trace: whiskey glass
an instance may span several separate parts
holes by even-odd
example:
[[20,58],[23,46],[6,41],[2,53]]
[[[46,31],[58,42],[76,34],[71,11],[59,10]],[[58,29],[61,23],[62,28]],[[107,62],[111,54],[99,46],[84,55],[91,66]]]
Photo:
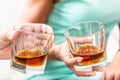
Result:
[[13,29],[14,30],[16,31],[16,35],[18,36],[13,42],[12,51],[11,68],[23,73],[39,74],[43,74],[44,72],[47,60],[47,58],[49,50],[52,47],[53,39],[54,41],[53,36],[54,36],[52,32],[51,28],[44,24],[30,23],[26,23],[28,24],[15,25]]
[[70,52],[72,56],[72,58],[77,57],[82,57],[83,59],[83,60],[75,65],[75,69],[81,71],[102,71],[104,69],[106,62],[107,58],[106,60],[105,47],[105,40],[104,31],[104,27],[103,23],[102,23],[98,21],[83,21],[85,22],[80,22],[80,23],[69,27],[69,28],[64,31],[65,36],[67,41]]

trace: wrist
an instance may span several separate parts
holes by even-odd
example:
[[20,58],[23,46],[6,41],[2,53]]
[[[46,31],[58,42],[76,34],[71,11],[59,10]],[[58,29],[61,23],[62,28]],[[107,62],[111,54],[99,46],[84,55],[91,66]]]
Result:
[[49,54],[49,60],[60,60],[60,55],[59,54],[61,47],[61,45],[52,45],[54,46],[50,49]]

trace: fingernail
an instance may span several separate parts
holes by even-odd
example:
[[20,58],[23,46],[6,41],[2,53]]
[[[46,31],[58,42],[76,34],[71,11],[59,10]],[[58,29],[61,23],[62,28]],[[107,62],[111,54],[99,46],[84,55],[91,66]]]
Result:
[[78,57],[77,62],[81,62],[83,58],[79,58]]

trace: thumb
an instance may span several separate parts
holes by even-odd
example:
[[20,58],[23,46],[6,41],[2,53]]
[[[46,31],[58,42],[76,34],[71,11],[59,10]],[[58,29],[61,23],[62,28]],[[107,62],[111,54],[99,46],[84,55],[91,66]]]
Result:
[[8,42],[12,41],[14,37],[13,38],[14,34],[13,36],[14,32],[14,31],[10,29],[6,30],[4,30],[0,32],[0,39],[6,42]]
[[10,42],[11,41],[15,39],[19,36],[20,32],[21,31],[17,30],[12,29],[6,32],[6,40],[7,38]]
[[82,61],[84,59],[81,57],[77,57],[73,58],[72,57],[69,61],[68,59],[68,64],[72,65],[70,66],[75,65]]
[[77,64],[83,60],[83,58],[81,57],[69,58],[71,57],[68,56],[64,57],[64,61],[68,67],[72,67],[72,66]]
[[14,30],[12,30],[7,34],[7,38],[10,40],[13,40],[17,38],[19,34],[19,32]]

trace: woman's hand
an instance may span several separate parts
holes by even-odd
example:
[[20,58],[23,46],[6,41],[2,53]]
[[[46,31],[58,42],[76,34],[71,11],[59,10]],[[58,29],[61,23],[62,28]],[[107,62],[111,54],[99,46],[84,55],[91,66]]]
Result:
[[12,29],[4,31],[2,31],[0,33],[0,40],[3,40],[1,41],[0,42],[0,48],[1,46],[0,51],[0,59],[10,59],[11,55],[12,39],[13,40],[18,36],[16,32],[17,31],[15,31]]
[[[18,30],[25,29],[27,31],[28,30],[30,32],[35,32],[39,33],[39,31],[41,31],[45,30],[45,33],[53,33],[53,31],[51,27],[47,25],[43,24],[39,24],[29,23],[31,24],[27,23],[29,24],[24,24],[19,27],[15,30],[11,29],[12,30],[5,31],[0,34],[0,39],[5,42],[8,43],[10,44],[8,44],[4,47],[0,49],[0,59],[9,59],[11,56],[12,42],[14,40],[19,36],[21,37],[20,34],[22,33]],[[51,39],[49,41],[50,45],[49,43],[48,46],[51,45],[49,46],[53,45],[50,43],[53,43],[54,39],[54,35],[52,35]],[[29,39],[25,38],[21,38],[25,40],[23,41],[27,41]],[[38,30],[38,27],[34,27],[36,26],[40,26]],[[33,41],[29,40],[31,44],[31,42]],[[0,44],[3,44],[1,41]],[[23,25],[27,25],[27,27],[25,26]],[[31,27],[32,24],[33,27]],[[31,46],[34,44],[30,45]],[[42,37],[44,37],[43,35]],[[27,38],[27,35],[26,36]]]
[[120,80],[120,51],[118,51],[114,57],[112,61],[108,66],[103,72],[103,74],[101,78],[101,80]]
[[89,72],[77,71],[74,66],[75,65],[79,62],[82,61],[82,57],[78,57],[72,58],[71,56],[71,52],[70,54],[69,49],[67,43],[66,42],[60,45],[59,52],[58,51],[59,55],[59,59],[60,59],[65,62],[66,66],[72,70],[77,76],[92,76],[96,74],[93,72]]

